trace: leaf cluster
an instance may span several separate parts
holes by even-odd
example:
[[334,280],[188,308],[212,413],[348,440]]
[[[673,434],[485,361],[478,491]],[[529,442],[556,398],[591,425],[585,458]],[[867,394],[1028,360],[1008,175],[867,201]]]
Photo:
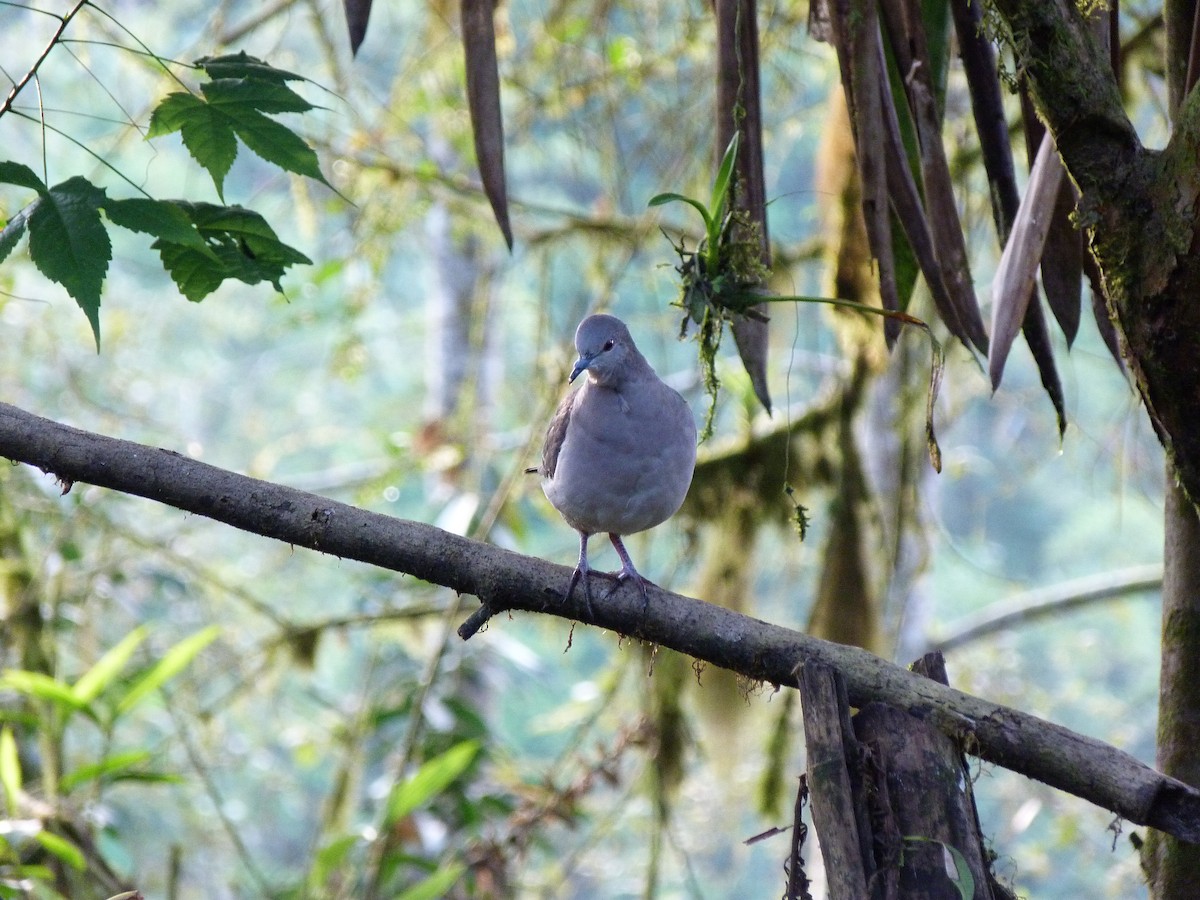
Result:
[[[120,723],[136,708],[191,665],[200,652],[220,634],[216,625],[204,628],[179,641],[152,664],[127,674],[133,656],[150,632],[140,625],[107,651],[89,669],[72,682],[36,670],[6,669],[0,677],[0,690],[23,698],[25,712],[5,712],[6,722],[0,730],[0,801],[9,820],[26,820],[30,825],[24,835],[62,866],[79,873],[88,871],[88,856],[79,843],[51,829],[51,822],[31,808],[24,790],[25,779],[18,747],[18,732],[37,733],[45,746],[61,746],[70,722],[80,716],[92,721],[102,732],[104,748],[96,758],[60,775],[47,792],[69,794],[89,785],[97,787],[122,781],[170,783],[178,780],[175,775],[147,768],[152,755],[146,748],[112,752],[111,743]],[[19,836],[8,833],[0,837],[0,896],[26,896],[7,891],[7,886],[20,880],[51,883],[55,880],[51,867],[27,864]],[[46,779],[53,768],[46,765],[41,773],[42,789],[47,791]]]
[[282,293],[281,279],[290,266],[312,262],[304,254],[282,241],[262,215],[239,205],[224,205],[224,181],[236,156],[239,140],[268,163],[328,185],[312,148],[292,130],[271,118],[268,114],[309,111],[316,108],[287,85],[302,78],[243,53],[200,59],[195,65],[210,77],[197,92],[181,91],[168,94],[152,112],[148,136],[152,138],[179,131],[191,157],[209,173],[222,204],[144,196],[114,199],[104,188],[77,174],[51,187],[26,164],[0,160],[0,182],[36,192],[36,197],[11,217],[0,232],[0,262],[4,261],[27,231],[31,259],[46,277],[64,287],[86,315],[99,350],[101,290],[113,255],[107,223],[151,236],[163,266],[182,294],[194,303],[204,299],[229,278],[250,285],[266,282]]
[[701,435],[702,442],[712,435],[719,384],[715,369],[715,362],[725,324],[736,315],[765,318],[753,307],[763,299],[758,289],[769,275],[760,255],[761,237],[759,227],[745,211],[733,207],[730,200],[734,178],[740,132],[735,132],[723,155],[707,205],[698,199],[674,192],[660,193],[651,198],[648,205],[652,207],[682,201],[697,210],[703,220],[705,236],[694,250],[688,250],[683,240],[674,247],[681,261],[677,267],[681,280],[681,292],[674,304],[684,310],[680,333],[681,338],[685,335],[689,320],[698,326],[697,338],[705,388],[710,401]]

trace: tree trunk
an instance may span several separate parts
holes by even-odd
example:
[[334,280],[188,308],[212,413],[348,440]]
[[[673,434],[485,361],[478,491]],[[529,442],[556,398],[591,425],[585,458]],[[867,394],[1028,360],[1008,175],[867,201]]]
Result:
[[[1157,764],[1161,771],[1189,784],[1200,785],[1200,757],[1195,750],[1200,744],[1200,521],[1195,508],[1176,485],[1168,465],[1165,510],[1164,570],[1162,594],[1162,656],[1160,680]],[[1151,832],[1143,849],[1142,861],[1152,897],[1164,900],[1195,897],[1200,880],[1200,847],[1159,832]]]
[[[801,683],[813,819],[822,850],[831,898],[891,900],[898,897],[955,900],[965,895],[980,900],[998,900],[1012,896],[991,876],[975,810],[972,783],[961,752],[953,741],[924,718],[882,703],[869,703],[851,719],[843,681],[831,669],[810,662],[802,668]],[[923,673],[944,683],[945,669],[940,655],[933,654],[917,663]]]

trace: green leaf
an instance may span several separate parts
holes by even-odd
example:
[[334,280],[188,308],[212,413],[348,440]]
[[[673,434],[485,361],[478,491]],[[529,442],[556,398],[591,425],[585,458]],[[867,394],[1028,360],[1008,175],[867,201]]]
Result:
[[16,246],[26,229],[28,218],[41,202],[40,197],[21,210],[9,220],[0,232],[0,262],[4,261]]
[[361,841],[357,835],[345,835],[330,842],[316,853],[313,865],[308,877],[308,882],[311,893],[317,893],[342,866],[356,845]]
[[740,131],[735,130],[723,155],[713,187],[712,200],[710,207],[712,219],[720,219],[722,214],[734,170],[740,139]]
[[458,882],[466,870],[466,866],[461,863],[453,863],[440,868],[423,881],[408,888],[396,896],[396,900],[434,900],[447,895],[449,889]]
[[85,673],[72,685],[72,693],[82,704],[90,703],[108,686],[125,667],[133,653],[146,637],[148,630],[145,626],[138,626],[108,651]]
[[224,181],[237,155],[237,142],[232,128],[226,116],[219,110],[192,94],[184,92],[175,92],[167,96],[152,113],[148,134],[148,138],[180,131],[185,146],[195,161],[208,171],[214,183],[219,197],[223,198]]
[[192,248],[206,255],[213,256],[208,246],[187,213],[181,206],[182,201],[160,200],[145,198],[129,198],[117,200],[107,199],[103,207],[105,213],[113,223],[130,230],[151,235],[162,240]]
[[100,292],[111,256],[111,243],[99,211],[104,201],[104,192],[81,176],[75,176],[47,190],[29,217],[30,253],[33,262],[44,275],[64,287],[84,312],[92,327],[98,350],[100,342],[99,323]]
[[63,792],[69,792],[79,785],[108,776],[118,775],[148,760],[151,755],[147,750],[136,750],[109,756],[97,762],[76,768],[62,777],[60,785]]
[[465,771],[480,750],[480,743],[476,740],[469,740],[460,743],[423,764],[410,779],[394,787],[388,799],[384,825],[389,827],[440,793]]
[[16,742],[12,730],[6,726],[0,733],[0,785],[3,789],[6,802],[6,807],[10,816],[16,816],[18,800],[22,784],[22,776]]
[[86,705],[75,696],[70,686],[43,673],[23,670],[7,670],[0,678],[0,686],[16,691],[27,696],[51,702],[70,710],[82,709]]
[[243,53],[233,56],[205,59],[197,62],[214,80],[201,86],[203,98],[187,92],[175,92],[165,97],[152,114],[148,136],[153,137],[180,131],[185,145],[195,160],[209,172],[222,199],[224,181],[237,154],[237,138],[262,159],[288,171],[329,184],[321,172],[317,155],[302,138],[289,128],[267,117],[264,113],[304,112],[315,108],[285,84],[290,80],[301,80],[299,76],[276,69]]
[[228,105],[255,109],[265,113],[305,112],[316,108],[285,84],[241,78],[222,78],[202,85],[201,89],[209,103],[218,108]]
[[222,107],[222,112],[245,145],[261,158],[286,170],[328,184],[320,170],[318,156],[307,143],[290,129],[271,119],[249,106],[229,106]]
[[943,853],[943,862],[947,877],[955,886],[962,900],[971,900],[975,894],[975,887],[974,876],[967,861],[962,853],[955,847],[942,841],[918,835],[907,835],[902,838],[904,844],[914,847],[923,844],[933,844],[939,846]]
[[[22,881],[52,883],[55,875],[49,866],[40,865],[8,865],[0,868],[0,875],[4,880],[0,885]],[[0,896],[19,898],[23,900],[28,900],[30,893],[26,890],[16,890],[18,891],[0,893]]]
[[221,630],[216,626],[210,626],[180,641],[167,651],[159,662],[152,667],[141,679],[134,683],[117,705],[116,712],[118,716],[127,712],[168,681],[183,671],[206,646],[219,636]]
[[694,207],[702,216],[707,232],[711,224],[711,217],[708,209],[700,202],[690,197],[672,192],[656,194],[648,203],[649,207],[659,206],[671,202],[684,202]]
[[34,839],[47,851],[72,868],[78,871],[83,871],[86,867],[86,862],[83,852],[72,842],[52,832],[44,830],[34,835]]
[[[971,900],[975,895],[975,886],[974,877],[969,865],[963,854],[956,848],[946,843],[942,843],[943,850],[950,858],[948,862],[952,862],[955,872],[951,879],[958,890],[962,900]],[[951,866],[947,865],[947,875]]]
[[34,190],[43,195],[47,190],[46,186],[39,176],[29,167],[21,163],[12,161],[0,161],[0,183],[12,184]]
[[307,257],[280,241],[264,218],[257,213],[243,208],[177,201],[203,237],[210,252],[204,255],[188,247],[160,240],[152,245],[160,254],[164,265],[183,294],[194,302],[200,301],[227,279],[232,278],[250,285],[266,281],[282,292],[281,279],[287,268],[294,264],[311,262]]
[[287,81],[308,81],[303,76],[273,67],[268,63],[242,51],[236,54],[230,54],[214,57],[204,57],[197,60],[195,64],[202,69],[213,79],[248,79],[259,82],[270,82],[283,83]]

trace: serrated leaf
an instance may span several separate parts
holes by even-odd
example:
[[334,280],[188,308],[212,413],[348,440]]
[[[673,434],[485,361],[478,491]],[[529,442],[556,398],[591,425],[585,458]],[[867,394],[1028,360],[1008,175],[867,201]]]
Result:
[[210,174],[219,196],[223,198],[224,181],[237,155],[237,143],[232,127],[226,116],[200,98],[185,92],[177,92],[168,95],[152,113],[147,137],[153,137],[178,131],[190,155]]
[[216,626],[210,626],[176,643],[164,655],[145,675],[132,685],[128,692],[119,701],[116,711],[119,716],[126,713],[167,682],[182,672],[204,648],[219,636],[221,630]]
[[309,177],[328,185],[320,169],[317,154],[302,138],[289,128],[271,119],[249,106],[225,105],[219,109],[227,118],[230,125],[245,145],[262,159],[290,172]]
[[242,208],[178,201],[179,208],[187,214],[205,241],[209,254],[201,254],[188,247],[160,240],[151,245],[159,252],[165,267],[183,294],[191,301],[198,303],[230,277],[250,285],[266,281],[282,292],[280,280],[288,267],[295,264],[307,264],[311,261],[298,251],[280,241],[264,218],[257,213]]
[[239,53],[205,57],[196,60],[195,65],[203,69],[213,80],[229,78],[234,79],[246,78],[262,82],[283,83],[287,81],[304,81],[309,80],[300,75],[274,67],[265,61],[249,55],[243,51]]
[[29,166],[13,161],[0,161],[0,183],[11,184],[32,189],[40,193],[45,193],[47,189],[45,184]]
[[241,78],[222,78],[202,85],[201,89],[209,103],[215,106],[234,105],[256,109],[263,113],[305,112],[316,108],[285,84]]
[[91,668],[78,679],[72,687],[72,693],[82,704],[90,703],[107,687],[126,666],[133,653],[146,637],[148,630],[145,626],[138,626],[113,647],[108,650]]
[[29,216],[41,202],[41,198],[39,197],[21,210],[9,220],[0,232],[0,264],[4,261],[16,246],[26,229]]
[[11,816],[15,817],[17,810],[17,804],[22,784],[22,777],[17,746],[11,728],[6,726],[0,733],[0,785],[3,789],[6,802],[6,808]]
[[115,224],[133,231],[146,234],[173,243],[189,247],[210,256],[211,251],[189,216],[181,206],[181,201],[161,200],[146,198],[130,198],[117,200],[107,199],[103,207],[106,216]]
[[396,900],[433,900],[446,896],[448,892],[462,877],[466,868],[462,863],[453,863],[440,868],[424,880],[406,889],[396,896]]
[[189,118],[197,105],[203,105],[203,101],[188,92],[171,92],[163,98],[151,113],[147,134],[147,139],[162,136],[178,131]]
[[48,852],[75,870],[82,871],[86,868],[86,861],[83,853],[75,844],[63,837],[52,832],[44,830],[34,835],[34,839]]
[[75,176],[47,190],[29,217],[30,255],[34,263],[45,276],[62,285],[85,313],[92,327],[98,350],[100,345],[99,322],[100,292],[111,256],[111,242],[100,215],[100,207],[104,201],[104,191],[80,176]]
[[466,770],[480,750],[480,743],[476,740],[469,740],[460,743],[436,757],[425,762],[411,778],[393,788],[387,802],[385,825],[390,826],[438,795]]
[[78,767],[62,777],[60,787],[65,792],[69,792],[79,785],[113,775],[118,775],[148,760],[151,755],[149,751],[137,750],[113,755],[94,763]]
[[30,697],[48,701],[69,709],[81,709],[86,705],[75,696],[70,686],[43,673],[16,669],[5,671],[0,678],[0,687],[5,687]]

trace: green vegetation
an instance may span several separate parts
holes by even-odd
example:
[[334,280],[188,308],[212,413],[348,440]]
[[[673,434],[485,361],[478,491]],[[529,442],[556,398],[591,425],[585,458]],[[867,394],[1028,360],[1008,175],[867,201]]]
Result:
[[[676,3],[502,4],[498,27],[515,250],[507,254],[476,179],[454,27],[422,3],[378,6],[357,61],[349,58],[339,6],[279,5],[263,14],[197,3],[80,9],[0,127],[0,399],[43,415],[569,564],[577,541],[525,476],[564,384],[572,329],[602,303],[628,320],[648,358],[699,408],[709,388],[714,452],[791,422],[853,380],[845,319],[816,303],[771,304],[772,421],[757,411],[733,349],[711,344],[707,376],[673,326],[680,286],[659,226],[671,233],[694,290],[681,299],[691,323],[718,328],[734,142],[713,177],[711,20]],[[111,897],[132,886],[153,897],[547,896],[777,897],[790,838],[746,839],[790,822],[795,778],[804,769],[798,703],[606,634],[546,617],[501,617],[466,645],[452,635],[474,599],[355,564],[282,546],[135,498],[0,465],[0,791],[0,897]],[[879,505],[870,560],[904,573],[888,582],[884,622],[897,659],[907,663],[963,616],[1027,589],[1161,559],[1161,452],[1128,385],[1086,322],[1070,355],[1059,355],[1071,425],[1062,444],[1031,360],[1017,348],[996,396],[970,353],[949,342],[944,391],[936,406],[943,472],[935,475],[923,450],[929,359],[920,338],[901,337],[858,420],[881,496],[912,502],[904,518]],[[1132,597],[1004,631],[949,654],[951,684],[1113,742],[1152,763],[1158,624],[1153,598]],[[773,270],[768,284],[782,298],[830,297],[815,161],[838,64],[829,47],[804,40],[805,10],[787,4],[761,9]],[[1136,855],[1102,810],[984,765],[976,786],[1001,876],[1031,898],[1128,897],[1140,884]],[[742,609],[759,618],[803,628],[820,582],[838,491],[826,468],[837,436],[814,434],[815,465],[789,458],[796,492],[750,518]],[[685,516],[641,539],[635,557],[662,587],[697,593],[714,525]],[[985,180],[969,146],[950,148],[976,273],[995,266]],[[1,6],[0,47],[10,79],[32,67],[60,21],[22,6]],[[1154,71],[1129,76],[1152,128]],[[768,273],[735,263],[734,298]],[[776,525],[803,502],[809,540]],[[906,315],[935,322],[930,298],[918,286]],[[952,63],[948,104],[966,91]]]

